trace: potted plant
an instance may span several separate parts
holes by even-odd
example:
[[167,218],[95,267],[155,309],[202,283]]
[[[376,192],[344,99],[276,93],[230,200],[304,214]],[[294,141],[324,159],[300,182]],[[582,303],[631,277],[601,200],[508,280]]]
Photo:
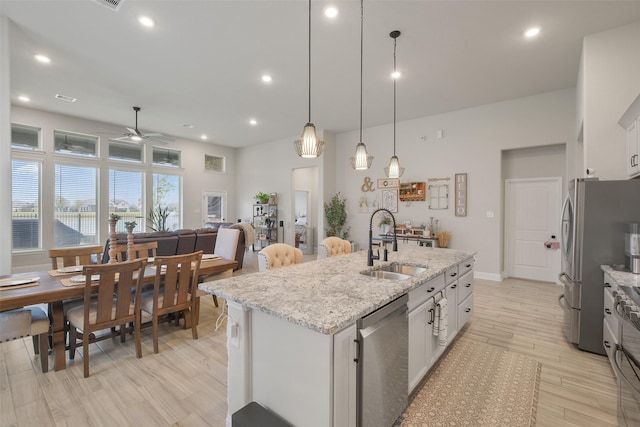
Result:
[[269,199],[269,195],[265,193],[261,192],[260,192],[256,194],[255,197],[257,203],[264,204],[268,203]]
[[340,193],[335,194],[329,202],[324,204],[324,210],[327,221],[326,237],[336,236],[346,240],[348,240],[350,227],[343,230],[347,218],[346,205],[346,199],[340,198]]
[[149,211],[149,216],[147,220],[149,227],[152,231],[169,231],[167,223],[168,218],[170,214],[168,207],[163,207],[159,206],[155,209],[151,208]]
[[391,226],[391,218],[387,215],[383,215],[379,223],[380,233],[384,235],[385,235],[390,232]]

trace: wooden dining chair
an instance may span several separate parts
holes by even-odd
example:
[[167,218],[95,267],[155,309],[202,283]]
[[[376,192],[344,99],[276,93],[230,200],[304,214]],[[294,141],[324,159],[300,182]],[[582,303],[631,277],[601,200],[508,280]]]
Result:
[[49,250],[49,256],[51,260],[53,270],[57,270],[64,267],[92,265],[93,264],[101,264],[103,251],[103,246],[77,246],[75,247],[53,248]]
[[173,313],[183,312],[185,319],[185,328],[187,327],[186,316],[186,311],[190,312],[192,335],[193,339],[197,339],[197,314],[199,298],[197,294],[198,275],[203,251],[181,255],[155,257],[153,262],[156,272],[153,291],[144,292],[141,298],[141,310],[151,315],[152,319],[154,347],[154,353],[158,353],[158,325],[160,317]]
[[[113,328],[120,326],[120,334],[123,339],[126,332],[126,324],[133,322],[136,345],[136,357],[141,358],[141,345],[140,330],[141,318],[140,303],[141,287],[137,285],[142,280],[147,262],[146,258],[123,262],[85,267],[82,273],[86,276],[83,305],[72,309],[67,312],[67,317],[70,326],[69,341],[69,348],[70,356],[75,353],[78,335],[82,337],[84,372],[84,378],[89,377],[89,343],[95,341],[94,333],[100,330]],[[93,275],[99,275],[97,286],[91,280]]]
[[[156,256],[158,245],[158,241],[151,241],[153,242],[138,243],[132,244],[132,250],[134,255],[134,259],[147,258]],[[118,262],[122,262],[124,260],[128,260],[128,248],[126,244],[120,244],[116,246],[116,258]]]

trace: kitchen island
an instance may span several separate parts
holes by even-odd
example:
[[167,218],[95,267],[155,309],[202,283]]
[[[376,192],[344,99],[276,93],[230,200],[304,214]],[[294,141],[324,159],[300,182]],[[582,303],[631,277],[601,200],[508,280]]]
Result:
[[[374,269],[393,261],[428,267],[427,271],[403,280],[376,279],[359,273],[368,270],[365,251],[217,281],[199,284],[200,289],[225,299],[228,304],[227,338],[228,356],[228,410],[227,425],[231,425],[231,414],[253,400],[272,410],[294,425],[307,426],[355,426],[356,390],[356,321],[404,294],[409,294],[409,371],[411,376],[412,353],[425,353],[429,334],[412,329],[411,315],[419,310],[427,317],[429,304],[434,305],[436,293],[442,298],[449,289],[450,323],[456,324],[449,334],[450,341],[471,313],[473,254],[447,249],[424,248],[402,243],[398,252],[389,252],[389,262],[376,261]],[[423,355],[426,365],[413,370],[423,376],[442,350]],[[463,277],[471,277],[462,300],[457,280]],[[458,308],[463,301],[463,321],[459,322]],[[416,347],[414,337],[421,337]],[[420,326],[426,331],[426,321]]]

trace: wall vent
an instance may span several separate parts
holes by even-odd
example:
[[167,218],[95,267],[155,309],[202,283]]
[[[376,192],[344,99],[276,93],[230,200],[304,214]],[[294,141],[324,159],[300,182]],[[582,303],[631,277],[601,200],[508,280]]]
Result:
[[56,94],[55,97],[57,99],[69,102],[73,102],[72,103],[77,101],[77,98],[72,97],[60,94]]
[[124,0],[93,0],[94,2],[102,5],[114,11],[118,11],[119,8],[121,4]]

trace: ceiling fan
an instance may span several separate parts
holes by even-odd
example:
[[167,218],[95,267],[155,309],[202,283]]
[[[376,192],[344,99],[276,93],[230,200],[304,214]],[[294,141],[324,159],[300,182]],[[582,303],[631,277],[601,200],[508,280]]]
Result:
[[131,128],[127,127],[128,132],[124,134],[124,136],[113,139],[120,141],[127,141],[139,143],[144,139],[148,139],[164,144],[175,141],[170,137],[164,135],[160,133],[142,133],[138,128],[138,112],[142,109],[139,107],[135,107],[134,105],[133,109],[135,112],[135,128]]

